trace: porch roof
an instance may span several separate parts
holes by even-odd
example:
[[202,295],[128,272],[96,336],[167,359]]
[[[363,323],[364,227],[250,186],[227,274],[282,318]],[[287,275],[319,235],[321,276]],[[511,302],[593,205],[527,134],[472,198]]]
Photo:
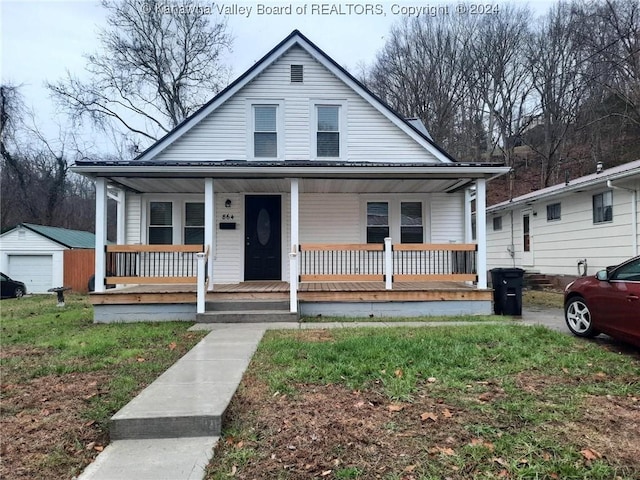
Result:
[[[295,160],[277,161],[239,161],[235,160],[215,161],[159,162],[134,160],[130,161],[78,161],[72,170],[90,177],[104,177],[117,185],[138,192],[147,192],[155,190],[153,179],[164,179],[162,190],[168,188],[167,180],[176,179],[175,191],[190,192],[202,191],[202,178],[246,180],[279,180],[294,178],[322,180],[411,181],[423,181],[426,191],[454,191],[467,185],[479,178],[491,179],[509,172],[509,167],[496,163],[393,163]],[[386,185],[385,190],[397,191],[399,187]],[[427,188],[427,181],[431,183]]]

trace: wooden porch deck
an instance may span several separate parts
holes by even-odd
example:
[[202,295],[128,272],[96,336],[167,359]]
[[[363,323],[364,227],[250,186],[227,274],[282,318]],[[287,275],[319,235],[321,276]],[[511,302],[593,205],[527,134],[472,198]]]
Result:
[[[297,299],[302,302],[363,302],[440,301],[454,300],[459,301],[492,300],[492,289],[479,290],[462,282],[395,282],[392,290],[386,290],[384,282],[318,282],[314,283],[300,283]],[[196,303],[196,285],[161,284],[159,285],[140,285],[108,290],[102,293],[92,293],[90,298],[93,305],[126,304],[155,304]],[[206,300],[210,302],[233,300],[289,300],[289,289],[288,282],[268,281],[270,282],[244,282],[236,284],[214,284],[214,292],[208,292]]]

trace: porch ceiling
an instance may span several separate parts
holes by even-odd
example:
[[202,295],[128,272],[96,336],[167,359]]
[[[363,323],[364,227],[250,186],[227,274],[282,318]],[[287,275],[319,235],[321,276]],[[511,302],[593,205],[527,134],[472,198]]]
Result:
[[[300,179],[300,193],[423,193],[444,192],[453,190],[462,185],[468,184],[472,179],[454,178],[456,179],[387,179],[361,180],[349,179]],[[151,178],[111,177],[110,180],[117,186],[124,187],[140,193],[204,193],[204,178]],[[290,183],[288,179],[241,179],[225,178],[215,180],[215,191],[222,193],[235,193],[248,192],[255,193],[290,192]]]

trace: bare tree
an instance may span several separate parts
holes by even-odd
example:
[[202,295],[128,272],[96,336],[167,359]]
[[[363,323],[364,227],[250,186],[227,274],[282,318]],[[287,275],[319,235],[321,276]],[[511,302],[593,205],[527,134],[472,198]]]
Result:
[[158,2],[154,0],[103,0],[102,5],[108,10],[107,27],[99,32],[102,52],[86,56],[89,80],[83,81],[69,73],[67,78],[48,85],[54,95],[77,122],[87,118],[101,128],[112,126],[135,136],[142,143],[153,141],[168,132],[207,101],[228,82],[229,70],[221,65],[221,56],[233,43],[224,20],[211,21],[211,13],[186,0],[171,2]]
[[588,64],[585,59],[576,37],[577,19],[569,3],[559,2],[550,9],[546,16],[541,19],[541,24],[529,44],[527,56],[538,108],[534,121],[539,124],[536,130],[532,130],[523,138],[540,159],[541,187],[547,187],[561,160],[567,153],[568,133],[576,127],[576,118],[588,84],[586,72]]
[[466,37],[460,21],[446,16],[438,17],[421,17],[396,24],[392,29],[385,47],[378,55],[369,73],[367,81],[370,88],[401,114],[408,117],[417,117],[421,119],[435,140],[456,155],[458,148],[463,148],[456,133],[456,119],[467,93],[465,70],[468,66],[467,45],[470,39]]

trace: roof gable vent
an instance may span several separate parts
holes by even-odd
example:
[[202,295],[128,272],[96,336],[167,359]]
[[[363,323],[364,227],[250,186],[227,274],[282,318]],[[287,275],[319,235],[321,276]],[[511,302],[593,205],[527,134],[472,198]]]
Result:
[[303,83],[303,65],[291,65],[291,69],[290,78],[291,83]]

